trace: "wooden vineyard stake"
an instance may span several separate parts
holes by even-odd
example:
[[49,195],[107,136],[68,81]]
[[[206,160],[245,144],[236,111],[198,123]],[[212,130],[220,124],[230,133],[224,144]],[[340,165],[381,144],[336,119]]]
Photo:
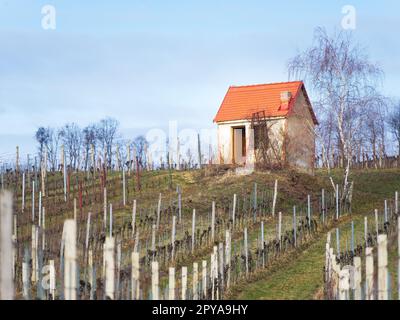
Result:
[[93,265],[93,253],[92,249],[89,249],[88,252],[88,279],[87,279],[91,289],[90,290],[90,300],[93,300],[94,298],[94,283],[95,279],[93,270],[94,272]]
[[30,282],[29,268],[29,262],[27,257],[27,252],[26,252],[23,263],[22,264],[22,274],[23,292],[23,297],[25,300],[29,300],[30,296],[29,295],[30,290],[29,286]]
[[107,229],[107,190],[105,187],[103,190],[103,215],[104,227],[104,231],[108,230]]
[[203,299],[207,299],[207,260],[203,260],[202,263],[202,289]]
[[46,233],[46,209],[44,206],[42,209],[42,250],[45,250],[46,248],[46,241],[45,237]]
[[354,285],[353,290],[354,288],[354,300],[361,300],[361,258],[359,257],[354,257],[354,273],[353,277]]
[[372,248],[367,247],[365,250],[365,299],[368,300],[374,300],[374,258]]
[[86,264],[86,259],[88,252],[89,246],[90,230],[91,216],[91,212],[88,213],[88,214],[86,230],[85,245],[85,262]]
[[275,217],[276,203],[277,199],[278,185],[278,181],[276,178],[274,185],[273,204],[272,202],[272,217]]
[[198,264],[199,263],[195,262],[193,264],[193,273],[192,284],[193,300],[197,300],[199,299],[198,290]]
[[115,262],[114,258],[115,244],[115,239],[112,237],[106,237],[106,239],[104,245],[104,250],[105,272],[105,298],[107,299],[114,300],[115,288],[114,282],[115,274]]
[[192,224],[192,247],[191,245],[192,253],[193,253],[195,249],[195,228],[196,214],[196,210],[194,209],[193,208]]
[[293,229],[294,243],[294,247],[297,247],[297,223],[296,210],[296,206],[293,206]]
[[116,290],[115,288],[116,294],[116,299],[119,299],[120,297],[120,281],[121,263],[122,255],[121,240],[118,240],[117,243],[117,254],[116,272],[117,273],[116,280]]
[[376,208],[374,212],[375,216],[375,230],[377,239],[378,239],[379,233],[379,224],[378,211]]
[[387,251],[387,234],[380,234],[378,237],[378,300],[388,300],[388,280],[387,282],[388,275],[388,271],[387,266],[388,262]]
[[354,255],[354,221],[351,221],[351,250]]
[[398,217],[397,220],[397,253],[398,257],[397,274],[397,282],[398,296],[398,300],[400,300],[400,217]]
[[218,280],[219,287],[221,291],[221,295],[224,288],[224,250],[224,246],[222,242],[221,243],[220,241],[218,250],[219,272],[219,282]]
[[168,288],[169,286],[168,295],[168,299],[171,300],[175,300],[175,269],[174,267],[170,267],[169,270],[169,279]]
[[132,273],[131,277],[132,287],[132,300],[138,300],[139,298],[139,292],[140,288],[139,281],[139,253],[137,252],[132,252],[131,256],[132,264]]
[[63,181],[64,197],[64,201],[67,202],[67,174],[66,161],[64,151],[64,146],[62,146],[62,155],[61,160],[62,158],[63,175]]
[[32,225],[32,238],[31,236],[32,242],[31,258],[32,260],[32,267],[31,282],[36,283],[38,279],[38,258],[37,254],[38,248],[38,227],[34,225]]
[[368,245],[368,217],[364,217],[364,237],[365,247],[369,246]]
[[244,243],[245,259],[246,277],[247,277],[249,272],[248,257],[248,244],[247,233],[247,229],[245,226],[244,231]]
[[[77,220],[77,200],[75,197],[73,200],[73,218],[76,222]],[[40,205],[39,206],[40,208]],[[39,210],[40,212],[40,209]]]
[[211,237],[213,243],[215,240],[215,201],[213,201],[212,204],[212,209],[211,226]]
[[234,230],[235,222],[235,216],[236,206],[237,200],[237,196],[238,195],[234,194],[233,201],[232,216],[232,230]]
[[325,225],[326,214],[325,205],[325,191],[326,190],[322,189],[321,194],[321,208],[323,220],[323,225]]
[[282,248],[282,240],[281,242],[282,238],[282,214],[283,213],[279,212],[278,223],[278,238],[280,251]]
[[152,226],[152,245],[151,247],[153,260],[153,262],[155,258],[156,242],[156,226],[154,223]]
[[160,217],[161,207],[161,201],[162,195],[160,192],[159,197],[157,211],[157,226],[156,224],[157,230],[159,230]]
[[13,221],[12,194],[7,191],[1,191],[0,196],[0,300],[10,300],[14,299],[13,265],[13,246],[12,239]]
[[151,264],[152,275],[151,279],[152,289],[152,300],[159,300],[159,271],[158,263],[157,261],[153,261]]
[[31,200],[32,204],[32,222],[34,222],[35,218],[35,181],[32,181],[32,196]]
[[388,210],[387,205],[387,201],[385,198],[384,203],[384,222],[387,223],[388,221]]
[[24,212],[25,206],[25,172],[23,172],[22,179],[22,203],[21,207],[23,213]]
[[227,274],[226,285],[228,289],[230,287],[231,269],[231,235],[229,230],[226,230],[226,235],[225,246],[226,244],[225,251],[225,267],[227,271]]
[[336,184],[335,192],[336,208],[336,220],[340,219],[339,218],[339,186],[340,185]]
[[181,189],[182,188],[178,187],[178,212],[179,220],[179,224],[181,224],[182,220],[182,198]]
[[110,218],[109,227],[109,236],[110,238],[113,237],[113,208],[111,203],[110,205],[110,215],[109,220]]
[[309,194],[307,197],[307,210],[308,224],[309,229],[311,226],[311,198]]
[[[399,203],[398,196],[398,191],[396,191],[395,194],[395,215],[398,215],[399,214],[398,201]],[[399,295],[400,297],[400,294]]]
[[65,300],[76,300],[77,296],[77,279],[76,275],[77,269],[77,263],[76,234],[76,221],[68,219],[69,220],[65,220],[63,232],[64,236],[64,296]]
[[337,252],[337,256],[340,257],[340,232],[339,228],[336,228],[336,244]]
[[181,284],[182,288],[181,293],[181,300],[186,300],[187,298],[187,267],[182,267],[182,277]]
[[136,211],[137,209],[136,204],[137,206],[136,200],[134,200],[133,205],[132,216],[132,220],[131,224],[132,228],[132,238],[134,237],[135,231],[136,215]]
[[171,256],[173,262],[175,258],[175,244],[176,226],[176,217],[175,215],[171,218],[173,219],[172,223],[172,227],[171,242],[172,249]]
[[124,167],[122,168],[123,184],[123,205],[125,208],[126,204],[126,186],[125,171]]

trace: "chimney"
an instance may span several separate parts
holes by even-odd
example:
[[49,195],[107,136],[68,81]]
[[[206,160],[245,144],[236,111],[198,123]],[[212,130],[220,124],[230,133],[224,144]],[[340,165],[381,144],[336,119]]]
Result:
[[280,94],[281,105],[280,108],[282,110],[286,110],[288,109],[291,98],[292,97],[291,92],[287,91],[282,91]]

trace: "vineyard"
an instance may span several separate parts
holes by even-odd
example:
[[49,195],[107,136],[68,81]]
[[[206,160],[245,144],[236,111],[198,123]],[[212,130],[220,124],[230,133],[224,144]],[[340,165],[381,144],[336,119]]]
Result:
[[[18,299],[51,299],[86,300],[119,299],[125,300],[226,299],[249,281],[312,244],[323,234],[351,218],[353,214],[351,203],[341,203],[339,185],[334,191],[327,177],[322,173],[314,177],[292,171],[281,171],[274,173],[258,173],[238,177],[228,168],[210,166],[197,170],[153,170],[137,172],[123,168],[119,170],[57,171],[19,171],[3,172],[1,178],[1,251],[2,293]],[[385,203],[385,216],[380,229],[384,230],[385,222],[395,220],[398,210],[394,199]],[[352,238],[350,249],[346,248],[340,258],[348,257],[348,252],[355,252],[356,239]]]

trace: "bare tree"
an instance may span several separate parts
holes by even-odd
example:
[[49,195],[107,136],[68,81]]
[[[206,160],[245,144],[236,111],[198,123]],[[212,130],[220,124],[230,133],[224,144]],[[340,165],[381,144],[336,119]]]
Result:
[[82,133],[78,125],[74,123],[70,123],[63,126],[60,130],[60,137],[68,154],[69,158],[69,164],[72,169],[78,169],[78,166],[81,152],[82,140]]
[[95,125],[90,125],[86,127],[82,130],[83,136],[83,142],[85,153],[85,171],[88,169],[89,153],[93,145],[94,151],[95,153],[96,149],[97,133],[97,129]]
[[368,114],[367,107],[378,95],[375,88],[383,72],[377,65],[370,62],[365,49],[354,42],[350,33],[346,32],[336,32],[330,37],[323,28],[316,28],[314,35],[314,41],[311,47],[291,59],[288,65],[289,77],[301,77],[310,82],[315,93],[315,100],[314,105],[318,111],[320,123],[323,127],[328,117],[334,117],[333,133],[326,135],[332,137],[332,134],[336,136],[337,148],[345,165],[345,170],[343,180],[342,202],[347,197],[350,187],[348,179],[353,152],[355,138]]
[[42,163],[43,157],[43,153],[48,142],[49,138],[49,133],[48,129],[44,128],[45,127],[41,127],[36,131],[35,136],[36,139],[39,144],[39,155],[40,163]]
[[60,135],[60,133],[55,129],[48,127],[50,128],[47,128],[48,135],[48,139],[46,143],[47,152],[48,156],[48,160],[52,171],[56,170],[57,166],[57,160]]
[[389,116],[388,123],[391,131],[396,140],[398,148],[398,155],[400,158],[400,101],[399,101],[394,104],[394,109],[392,112]]
[[142,168],[146,166],[146,151],[148,147],[148,143],[144,136],[139,136],[137,137],[136,137],[133,143],[136,151],[136,156],[139,163],[139,164]]
[[112,164],[112,148],[114,140],[117,138],[119,123],[116,119],[108,117],[109,118],[102,119],[99,123],[97,127],[97,138],[101,146],[106,153],[106,159],[104,160],[108,162],[108,167],[111,168]]

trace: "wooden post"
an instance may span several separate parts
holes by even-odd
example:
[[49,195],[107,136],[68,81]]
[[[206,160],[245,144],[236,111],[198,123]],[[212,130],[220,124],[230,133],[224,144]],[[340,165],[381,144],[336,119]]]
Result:
[[34,222],[35,218],[35,181],[32,181],[32,200],[31,198],[32,204],[32,222]]
[[275,211],[277,198],[278,180],[277,179],[275,180],[274,189],[273,201],[272,208],[272,217],[276,216],[275,215]]
[[181,298],[182,300],[186,300],[187,296],[187,267],[182,267],[182,285]]
[[232,230],[234,230],[235,220],[235,214],[236,208],[237,196],[238,195],[234,194],[233,201],[232,217]]
[[115,261],[114,257],[115,245],[115,239],[112,237],[106,237],[106,239],[104,245],[104,250],[105,272],[105,293],[106,299],[114,300],[115,288],[114,282],[115,274]]
[[282,237],[282,214],[283,213],[279,212],[278,223],[278,238],[280,250],[282,247],[281,241]]
[[[219,282],[218,280],[220,290],[222,291],[224,288],[224,246],[222,242],[220,242],[219,245],[219,253],[218,251],[219,257]],[[221,293],[222,295],[222,292]]]
[[46,227],[45,221],[46,215],[46,210],[44,206],[42,209],[42,250],[45,250],[46,246],[45,237],[46,231],[45,233]]
[[106,232],[107,228],[107,190],[104,186],[103,193],[103,213],[104,229]]
[[365,296],[366,300],[373,300],[374,298],[374,263],[373,252],[373,248],[367,246],[366,251],[366,255],[365,268],[366,272],[365,289]]
[[384,203],[384,217],[385,221],[384,221],[385,223],[388,222],[388,210],[387,205],[387,201],[385,198]]
[[[75,197],[73,200],[73,217],[76,222],[77,220],[77,200]],[[39,212],[40,210],[40,204],[39,206]],[[40,197],[39,198],[40,200]]]
[[14,298],[13,266],[13,246],[12,239],[13,221],[12,194],[7,191],[2,191],[0,194],[0,300],[13,300]]
[[[398,273],[397,277],[398,283],[398,298],[400,301],[400,217],[398,217],[398,225],[397,229],[398,241]],[[397,191],[396,194],[397,195]],[[395,197],[397,198],[397,196]],[[397,203],[397,200],[396,201]]]
[[76,271],[77,267],[76,265],[77,261],[76,238],[76,221],[69,219],[64,221],[64,229],[63,231],[64,237],[64,296],[65,300],[76,300],[77,288],[77,282]]
[[195,246],[195,225],[196,213],[195,209],[193,209],[192,224],[192,253],[194,252]]
[[134,300],[138,300],[139,298],[139,292],[140,288],[139,281],[139,253],[137,252],[132,252],[131,256],[132,264],[132,272],[131,276],[132,284],[132,299]]
[[376,236],[378,240],[379,232],[379,222],[378,215],[378,211],[379,210],[375,209],[375,226]]
[[207,299],[207,260],[203,260],[202,263],[202,283],[203,299]]
[[161,199],[162,195],[160,192],[159,197],[157,211],[157,226],[156,224],[157,230],[159,230],[160,217],[161,205]]
[[123,166],[122,170],[123,182],[123,205],[125,208],[126,204],[126,184],[125,173],[125,169]]
[[38,233],[38,229],[36,225],[32,225],[32,231],[31,235],[32,243],[31,242],[32,247],[31,251],[32,267],[31,282],[36,283],[38,279],[38,259],[37,255],[38,245],[38,241],[37,237]]
[[111,203],[110,205],[110,215],[109,220],[110,218],[109,227],[109,237],[112,238],[113,236],[113,208]]
[[215,239],[215,201],[213,201],[212,204],[212,210],[211,227],[211,237],[213,243]]
[[173,262],[175,258],[175,243],[176,225],[176,217],[175,215],[171,218],[173,218],[172,223],[172,231],[171,238],[172,254],[171,252],[172,257],[171,257]]
[[62,158],[63,175],[63,179],[64,195],[64,201],[67,202],[67,173],[66,162],[64,150],[64,146],[62,146],[62,155],[61,160]]
[[175,300],[175,269],[174,267],[170,267],[169,270],[169,294],[168,296],[169,300]]
[[178,191],[178,210],[179,220],[179,224],[181,224],[182,220],[182,200],[181,189],[179,186]]
[[153,262],[155,257],[156,241],[156,226],[154,223],[152,226],[152,244],[151,248],[153,257]]
[[340,232],[339,228],[336,228],[336,242],[337,252],[337,256],[340,257]]
[[308,224],[309,229],[311,226],[311,199],[309,194],[307,197],[307,210]]
[[354,255],[354,221],[351,221],[351,250]]
[[226,285],[228,289],[230,287],[231,269],[231,234],[229,230],[226,230],[226,239],[225,244],[226,242],[225,255],[225,265],[227,272],[227,274]]
[[368,243],[368,217],[364,217],[364,235],[365,247],[369,246],[368,245],[367,241]]
[[158,263],[157,261],[153,261],[151,265],[152,269],[152,300],[159,300],[159,270]]
[[22,212],[24,212],[25,206],[25,172],[23,172],[22,179]]
[[198,264],[199,263],[195,262],[193,264],[193,273],[192,284],[193,300],[197,300],[199,299],[198,292]]
[[293,206],[293,229],[294,243],[294,247],[297,247],[297,223],[296,210],[296,206]]
[[[87,257],[87,254],[89,246],[90,227],[91,219],[91,212],[88,213],[88,214],[86,230],[85,245],[85,257]],[[86,264],[86,261],[85,262]]]
[[30,283],[29,274],[29,262],[26,261],[26,257],[24,260],[25,260],[22,264],[22,274],[23,292],[23,297],[25,300],[29,300],[29,281]]
[[[397,215],[399,214],[398,203],[399,202],[398,199],[398,191],[396,191],[395,194],[395,214]],[[400,294],[399,295],[400,297]]]
[[336,196],[335,199],[336,197],[336,220],[340,219],[339,218],[339,186],[340,185],[336,184],[335,192]]
[[132,218],[131,227],[132,225],[132,238],[134,237],[135,231],[136,214],[137,207],[136,207],[137,205],[136,198],[133,203]]
[[388,265],[387,248],[387,234],[382,234],[378,236],[378,300],[388,300],[388,282],[387,280],[388,276],[387,263]]
[[325,219],[326,215],[325,206],[325,191],[326,190],[322,189],[321,200],[321,206],[323,221],[323,225],[325,225]]
[[245,256],[246,272],[246,276],[248,276],[249,269],[248,262],[248,248],[247,229],[245,226],[244,231],[244,246]]
[[362,278],[361,271],[361,258],[359,257],[354,257],[354,273],[353,277],[354,285],[354,300],[361,300],[361,276]]

